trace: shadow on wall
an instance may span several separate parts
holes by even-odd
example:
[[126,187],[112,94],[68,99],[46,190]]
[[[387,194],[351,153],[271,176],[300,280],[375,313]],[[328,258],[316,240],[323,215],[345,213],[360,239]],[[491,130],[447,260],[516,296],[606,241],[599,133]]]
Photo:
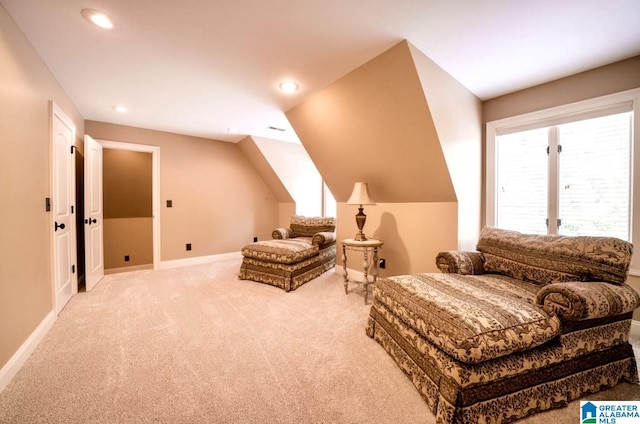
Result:
[[386,262],[386,269],[380,269],[379,273],[381,277],[406,274],[410,272],[411,266],[408,251],[399,234],[396,219],[390,212],[385,212],[381,215],[379,227],[373,232],[373,237],[384,241],[384,244],[379,253],[379,258],[385,258]]

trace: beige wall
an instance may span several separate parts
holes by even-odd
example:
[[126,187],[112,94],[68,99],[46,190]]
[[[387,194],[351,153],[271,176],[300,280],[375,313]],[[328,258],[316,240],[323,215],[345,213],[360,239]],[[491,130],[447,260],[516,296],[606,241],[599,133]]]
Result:
[[640,87],[640,55],[632,58],[601,67],[547,83],[485,101],[483,105],[483,119],[485,123],[500,119],[589,99]]
[[103,211],[105,219],[118,218],[152,217],[152,153],[112,149],[103,149]]
[[[161,261],[171,260],[239,251],[243,245],[252,242],[254,235],[261,239],[270,238],[273,228],[277,226],[279,217],[278,200],[237,145],[213,140],[92,121],[85,121],[86,133],[97,139],[160,146],[161,228]],[[166,208],[166,200],[173,200],[173,208]],[[188,243],[192,243],[192,250],[187,252],[184,246]]]
[[[579,101],[598,97],[640,87],[640,55],[632,58],[554,81],[483,102],[483,109],[484,123],[513,116],[563,105]],[[631,276],[628,281],[630,285],[640,291],[640,277]],[[635,310],[634,315],[634,320],[640,320],[640,310]],[[486,222],[483,206],[482,223]],[[483,204],[484,206],[484,186],[483,184]]]
[[[457,204],[453,202],[432,202],[430,203],[378,203],[374,206],[365,206],[364,213],[368,216],[363,231],[367,237],[371,237],[385,241],[378,258],[386,258],[386,268],[380,271],[381,276],[387,276],[423,272],[438,272],[435,262],[437,253],[444,250],[455,250],[457,245]],[[354,237],[358,230],[354,217],[358,213],[357,206],[338,203],[336,212],[340,218],[337,229],[338,240]],[[347,255],[348,269],[362,271],[362,256],[354,252]],[[338,254],[338,263],[342,265],[341,254]]]
[[[0,280],[0,369],[4,366],[52,309],[51,244],[52,225],[51,214],[45,211],[45,197],[51,197],[49,142],[50,109],[49,101],[53,100],[75,123],[77,136],[81,137],[84,131],[83,118],[42,61],[4,9],[0,5],[0,143],[2,151],[0,155]],[[79,138],[75,144],[82,144]]]
[[[144,265],[153,265],[153,219],[150,217],[138,217],[136,218],[118,218],[104,219],[104,237],[103,241],[104,249],[104,260],[105,270],[125,268],[128,267],[138,267]],[[123,256],[128,255],[130,260],[126,263]]]

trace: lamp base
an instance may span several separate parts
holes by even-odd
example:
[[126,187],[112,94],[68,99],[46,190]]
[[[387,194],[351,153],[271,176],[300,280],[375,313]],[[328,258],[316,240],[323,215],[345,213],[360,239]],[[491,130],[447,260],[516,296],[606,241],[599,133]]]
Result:
[[366,220],[366,216],[363,211],[363,207],[361,204],[358,209],[359,213],[355,215],[357,226],[359,230],[355,237],[354,236],[354,240],[359,241],[366,241],[367,239],[362,230],[365,224]]
[[355,241],[364,241],[368,240],[367,238],[362,232],[358,232],[354,238]]

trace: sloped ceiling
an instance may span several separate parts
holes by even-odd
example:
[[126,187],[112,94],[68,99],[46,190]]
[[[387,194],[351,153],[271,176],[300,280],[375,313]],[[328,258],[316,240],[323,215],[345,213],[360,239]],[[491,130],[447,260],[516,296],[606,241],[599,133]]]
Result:
[[[640,50],[639,0],[393,0],[346,1],[256,0],[228,1],[216,0],[0,0],[0,4],[12,17],[85,119],[235,142],[247,135],[296,140],[283,112],[405,38],[476,95],[485,100],[638,55]],[[82,8],[95,8],[110,15],[115,28],[108,32],[91,26],[81,17]],[[277,89],[280,80],[292,78],[301,85],[295,95],[285,95]],[[126,115],[111,109],[115,103],[130,107]],[[271,125],[288,131],[269,131]]]
[[376,202],[456,202],[456,195],[425,95],[411,54],[409,42],[403,41],[356,69],[287,112],[287,117],[338,202],[346,202],[356,181],[365,181],[369,183],[372,196]]

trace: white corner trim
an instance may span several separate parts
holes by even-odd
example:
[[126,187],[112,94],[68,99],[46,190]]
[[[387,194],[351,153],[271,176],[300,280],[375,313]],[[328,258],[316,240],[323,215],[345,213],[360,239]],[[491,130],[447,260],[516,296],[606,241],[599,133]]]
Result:
[[235,252],[197,257],[180,259],[165,261],[161,261],[160,264],[159,269],[168,269],[187,266],[218,262],[223,261],[235,259],[242,259],[241,252],[237,251],[239,252]]
[[628,274],[632,276],[640,277],[640,269],[638,269],[630,268]]
[[636,320],[632,320],[631,322],[631,326],[630,335],[636,337],[640,337],[640,321]]
[[52,309],[33,332],[3,367],[0,371],[0,393],[4,390],[27,360],[31,354],[48,332],[56,320],[56,315]]

